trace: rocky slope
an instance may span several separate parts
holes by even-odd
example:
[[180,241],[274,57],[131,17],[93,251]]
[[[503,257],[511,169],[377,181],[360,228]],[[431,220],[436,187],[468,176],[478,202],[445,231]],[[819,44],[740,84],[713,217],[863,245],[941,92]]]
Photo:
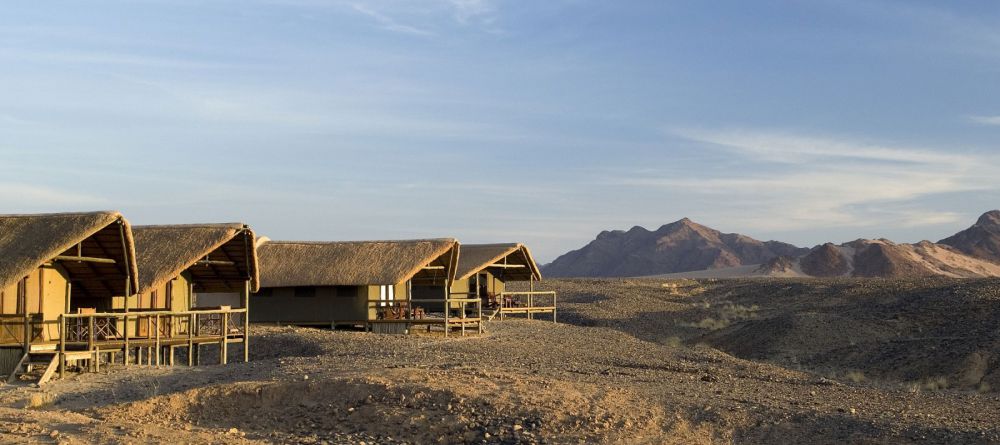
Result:
[[848,277],[871,278],[911,278],[936,276],[956,278],[1000,277],[1000,265],[966,255],[949,246],[923,241],[916,244],[897,244],[885,239],[873,240],[862,239],[839,245],[828,243],[814,248],[807,254],[799,258],[779,257],[770,260],[751,271],[745,269],[735,270],[728,278],[759,276],[780,277]]
[[731,278],[757,276],[784,277],[840,277],[895,278],[937,276],[957,278],[1000,277],[1000,211],[990,211],[981,216],[975,225],[938,243],[924,241],[914,244],[897,243],[884,239],[862,239],[842,244],[827,243],[810,249],[800,249],[784,243],[758,241],[738,234],[724,234],[685,219],[665,226],[652,233],[638,226],[627,232],[604,232],[594,241],[582,249],[563,255],[545,269],[548,275],[559,277],[660,276],[666,278]]
[[997,263],[1000,263],[1000,210],[993,210],[982,215],[975,225],[951,237],[943,239],[938,243],[951,246],[967,255]]
[[651,231],[637,226],[628,231],[606,231],[599,234],[596,239],[584,247],[561,256],[544,268],[545,275],[553,277],[583,276],[598,277],[617,277],[651,275],[734,267],[745,265],[760,264],[779,256],[798,256],[808,251],[789,244],[773,241],[764,242],[739,234],[726,234],[693,222],[686,218]]

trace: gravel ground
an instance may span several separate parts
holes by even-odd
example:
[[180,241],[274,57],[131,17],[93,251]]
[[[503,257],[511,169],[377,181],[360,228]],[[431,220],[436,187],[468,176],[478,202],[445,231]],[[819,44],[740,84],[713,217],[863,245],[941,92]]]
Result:
[[[560,323],[520,320],[489,323],[484,337],[397,336],[301,328],[253,326],[252,361],[221,366],[110,369],[99,374],[79,374],[38,389],[17,385],[0,388],[0,443],[20,443],[481,443],[1000,443],[1000,398],[990,388],[914,387],[888,373],[879,378],[849,378],[826,356],[851,341],[870,358],[852,358],[849,366],[907,352],[881,345],[917,345],[919,341],[890,342],[879,318],[900,310],[909,323],[890,338],[912,338],[920,328],[924,337],[985,335],[993,326],[982,326],[990,317],[951,323],[932,320],[982,312],[995,295],[985,291],[996,282],[841,283],[756,280],[713,282],[626,280],[561,280],[546,283],[560,292]],[[790,329],[765,337],[763,328],[737,342],[742,328],[799,313],[837,314],[871,328],[842,333],[851,323],[826,323],[825,338],[795,340],[804,330]],[[824,350],[806,355],[804,347],[818,347]],[[983,375],[993,375],[988,360]],[[947,295],[951,304],[935,303]],[[964,325],[966,334],[950,332]],[[940,364],[924,363],[930,371]]]

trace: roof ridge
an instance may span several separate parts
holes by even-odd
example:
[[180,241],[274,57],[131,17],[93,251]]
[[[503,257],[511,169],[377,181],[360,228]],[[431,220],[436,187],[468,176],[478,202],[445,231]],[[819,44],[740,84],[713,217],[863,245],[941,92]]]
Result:
[[225,223],[195,223],[173,224],[160,224],[138,225],[133,225],[132,229],[157,228],[221,228],[239,226],[242,228],[249,228],[248,224],[240,222],[229,222]]
[[269,240],[264,245],[276,244],[289,245],[325,245],[348,244],[360,244],[383,243],[405,243],[428,242],[458,242],[457,238],[429,238],[425,239],[390,240],[357,240],[335,241],[298,241],[276,240]]
[[122,215],[121,211],[113,210],[99,210],[95,211],[69,212],[36,213],[26,213],[4,214],[0,214],[0,218],[7,218],[42,217],[73,216],[106,214]]

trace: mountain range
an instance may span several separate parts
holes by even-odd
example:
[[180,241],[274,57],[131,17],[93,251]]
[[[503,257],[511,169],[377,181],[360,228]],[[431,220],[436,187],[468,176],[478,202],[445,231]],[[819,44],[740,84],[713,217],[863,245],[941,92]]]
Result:
[[926,240],[913,244],[897,243],[884,239],[869,240],[861,239],[841,244],[827,243],[808,249],[777,241],[760,241],[744,235],[720,232],[685,218],[652,231],[637,226],[627,231],[603,231],[585,247],[566,253],[543,267],[543,274],[552,277],[626,277],[664,275],[668,277],[729,277],[752,276],[815,277],[909,277],[932,276],[965,277],[1000,277],[1000,211],[990,211],[980,217],[972,227],[935,243]]

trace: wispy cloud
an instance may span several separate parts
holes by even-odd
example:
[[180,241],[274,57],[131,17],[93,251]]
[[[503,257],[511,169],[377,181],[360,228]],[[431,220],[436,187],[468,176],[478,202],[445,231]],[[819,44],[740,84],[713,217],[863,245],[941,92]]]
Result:
[[968,119],[971,122],[982,125],[995,126],[1000,126],[1000,116],[969,116]]
[[819,158],[831,158],[908,163],[943,163],[948,164],[959,163],[966,164],[974,160],[962,156],[923,148],[897,147],[871,142],[837,139],[819,136],[809,136],[790,133],[735,130],[672,129],[668,131],[676,136],[691,140],[715,145],[763,160],[786,163],[803,163],[815,161]]
[[15,182],[0,182],[0,205],[9,211],[50,211],[63,209],[69,206],[79,209],[88,208],[107,204],[106,200],[100,197],[59,188]]
[[424,36],[432,35],[432,32],[417,27],[404,24],[399,22],[395,19],[384,13],[375,10],[365,4],[355,3],[351,5],[354,10],[375,20],[382,28],[390,31],[408,34]]
[[355,0],[348,4],[351,9],[372,19],[383,29],[394,32],[418,36],[428,36],[437,35],[440,28],[456,24],[464,26],[479,25],[482,30],[488,32],[498,32],[492,26],[496,19],[498,8],[493,0],[425,0],[409,2],[389,2],[377,0]]
[[798,135],[778,132],[754,131],[682,130],[671,134],[702,145],[703,149],[726,151],[742,166],[737,169],[727,169],[727,177],[705,177],[705,172],[696,172],[690,176],[657,177],[647,176],[622,179],[620,183],[631,186],[669,189],[702,196],[708,201],[729,209],[751,228],[763,230],[791,230],[823,227],[897,225],[910,227],[941,224],[955,221],[958,215],[912,204],[930,197],[952,193],[1000,189],[1000,185],[992,173],[1000,164],[1000,159],[989,156],[873,143],[848,139]]
[[468,23],[471,19],[488,17],[496,12],[496,6],[493,1],[487,0],[447,0],[454,10],[453,14],[456,20],[462,23]]

